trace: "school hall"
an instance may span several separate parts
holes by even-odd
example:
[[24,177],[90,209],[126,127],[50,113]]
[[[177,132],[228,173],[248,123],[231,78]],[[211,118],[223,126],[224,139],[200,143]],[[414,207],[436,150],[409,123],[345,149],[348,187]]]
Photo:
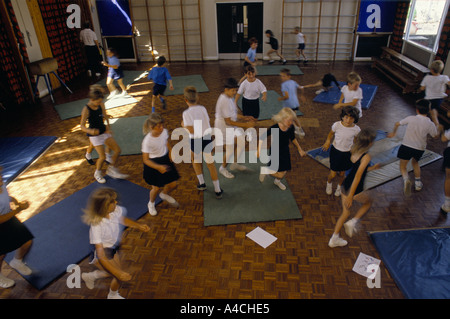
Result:
[[[150,227],[148,232],[124,228],[120,248],[121,267],[131,274],[131,279],[120,284],[120,295],[127,299],[274,299],[369,299],[448,298],[448,256],[435,257],[432,252],[449,241],[450,220],[443,210],[445,174],[443,155],[448,143],[428,136],[426,150],[433,158],[421,166],[422,189],[406,196],[395,153],[389,155],[395,169],[369,189],[374,201],[351,238],[341,231],[341,237],[348,241],[347,246],[330,248],[329,241],[342,210],[341,197],[330,194],[325,191],[329,168],[311,154],[301,157],[293,145],[289,145],[292,168],[282,181],[288,188],[284,191],[275,186],[270,176],[261,184],[256,169],[244,172],[230,170],[236,177],[230,180],[219,174],[223,194],[221,199],[214,198],[213,188],[204,163],[206,191],[197,190],[198,180],[190,162],[175,163],[180,178],[171,196],[177,200],[179,207],[172,207],[166,200],[156,203],[157,215],[149,215],[147,205],[150,187],[143,178],[142,124],[152,111],[153,82],[146,77],[161,55],[167,59],[165,66],[172,77],[174,90],[165,89],[165,108],[157,99],[154,110],[161,115],[169,135],[180,128],[187,105],[183,93],[184,86],[195,85],[198,91],[199,103],[205,107],[213,127],[217,102],[227,78],[242,79],[249,38],[256,37],[256,77],[266,86],[271,98],[259,104],[262,112],[270,104],[273,116],[281,107],[281,68],[291,68],[292,79],[302,86],[317,82],[330,72],[345,86],[349,72],[356,72],[362,79],[361,86],[369,86],[367,106],[357,124],[361,128],[373,128],[382,134],[385,142],[390,145],[386,134],[393,131],[396,122],[416,114],[415,102],[426,95],[417,91],[432,62],[439,59],[445,64],[442,74],[450,76],[448,26],[450,22],[449,1],[291,0],[220,1],[184,0],[62,0],[4,0],[0,5],[0,35],[3,46],[0,50],[1,90],[0,109],[0,166],[17,171],[8,180],[3,176],[9,195],[31,205],[15,217],[25,225],[43,216],[33,227],[34,242],[29,254],[38,247],[47,260],[43,261],[33,254],[41,268],[33,276],[22,276],[8,264],[8,254],[1,266],[1,274],[15,282],[11,288],[0,288],[0,299],[106,299],[111,279],[98,279],[90,290],[69,266],[74,266],[82,272],[94,272],[95,266],[89,263],[89,231],[81,220],[90,190],[99,187],[121,187],[118,204],[127,202],[129,216]],[[119,102],[106,108],[114,135],[122,150],[118,166],[125,179],[106,178],[106,183],[100,185],[94,178],[95,165],[90,165],[84,157],[90,141],[80,126],[81,108],[89,101],[90,85],[99,84],[105,88],[105,103]],[[305,134],[298,142],[306,153],[322,147],[333,124],[340,120],[340,110],[333,109],[332,92],[339,98],[339,88],[316,94],[320,87],[298,89],[300,105],[297,117]],[[101,47],[101,59],[107,62],[107,48],[117,48],[127,94],[106,100],[108,66],[88,72],[86,51],[79,35],[87,20]],[[380,261],[376,282],[356,272],[353,267],[361,253]],[[275,237],[274,241],[264,248],[247,235],[258,228]],[[446,130],[450,127],[447,115],[450,103],[446,97],[438,109],[438,121]],[[286,64],[274,53],[267,57],[270,48],[265,30],[271,30],[278,41],[278,52],[287,60]],[[304,36],[304,56],[297,54],[296,26]],[[440,268],[442,278],[421,278],[422,274]],[[256,128],[267,128],[273,125],[269,117],[259,119]],[[68,264],[53,271],[51,263],[61,256]],[[397,136],[398,146],[406,129],[400,127]],[[49,273],[47,282],[40,282],[39,273]],[[351,217],[361,205],[354,200]],[[82,250],[71,256],[71,244]],[[298,215],[283,218],[286,209]],[[206,218],[220,208],[213,222]],[[401,268],[400,257],[412,263]],[[40,232],[51,245],[38,240]],[[39,138],[51,138],[42,147]],[[52,59],[51,64],[38,64],[45,59]],[[168,139],[174,147],[180,140]],[[408,178],[415,180],[411,170]]]

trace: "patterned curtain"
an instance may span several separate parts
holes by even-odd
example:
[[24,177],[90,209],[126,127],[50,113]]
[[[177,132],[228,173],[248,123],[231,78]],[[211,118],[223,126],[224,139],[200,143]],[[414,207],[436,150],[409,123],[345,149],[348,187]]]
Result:
[[442,30],[439,40],[439,45],[438,50],[436,54],[436,59],[441,60],[442,60],[445,65],[449,52],[450,54],[450,9],[447,13],[445,21]]
[[79,1],[69,0],[38,0],[39,6],[51,48],[53,56],[58,62],[58,73],[63,81],[68,82],[84,71],[85,67],[82,51],[77,29],[67,27],[66,21],[69,15],[66,10],[70,4],[77,4]]
[[403,36],[409,8],[410,4],[410,0],[405,1],[397,1],[397,8],[396,12],[394,25],[393,32],[389,46],[392,49],[398,52],[401,52],[403,43]]
[[[28,85],[27,81],[31,80],[33,85],[35,83],[34,79],[23,79],[21,69],[24,64],[26,69],[30,64],[23,36],[21,32],[15,16],[13,8],[10,0],[5,0],[5,6],[9,17],[9,21],[0,21],[0,70],[1,76],[0,83],[0,87],[2,91],[2,100],[6,105],[11,104],[16,104],[18,105],[33,102],[33,98]],[[17,51],[17,47],[12,47],[8,34],[7,29],[8,24],[12,25],[13,30],[16,42],[17,42],[22,61],[18,60],[15,51]]]

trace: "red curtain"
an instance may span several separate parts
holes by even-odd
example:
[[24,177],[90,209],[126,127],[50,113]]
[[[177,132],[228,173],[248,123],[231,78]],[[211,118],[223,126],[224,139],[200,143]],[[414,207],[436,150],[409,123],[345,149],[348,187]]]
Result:
[[[30,64],[23,36],[21,32],[15,16],[13,8],[10,0],[5,0],[6,13],[8,16],[8,21],[3,21],[0,18],[0,87],[2,91],[1,99],[5,107],[14,104],[18,105],[33,102],[33,98],[28,85],[29,79],[24,79],[22,75],[21,68],[26,67]],[[18,47],[13,47],[8,36],[9,25],[11,25],[15,36],[15,42],[17,42],[20,55],[20,59],[16,53]],[[33,85],[35,79],[31,79]]]
[[410,0],[405,1],[398,1],[397,6],[394,25],[393,32],[389,46],[392,49],[398,52],[401,52],[403,43],[403,36],[409,8],[410,4]]
[[69,4],[77,4],[78,1],[70,0],[38,0],[39,6],[51,48],[53,56],[58,62],[58,73],[63,81],[68,82],[84,71],[85,67],[80,41],[78,35],[78,30],[75,28],[72,29],[67,26],[67,19],[70,14],[66,11]]

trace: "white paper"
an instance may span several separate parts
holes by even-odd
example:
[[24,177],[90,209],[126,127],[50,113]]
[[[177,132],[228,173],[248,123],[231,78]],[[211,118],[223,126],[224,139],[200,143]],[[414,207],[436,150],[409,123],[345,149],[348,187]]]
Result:
[[352,270],[357,273],[363,276],[368,278],[369,276],[374,277],[379,268],[379,266],[381,262],[380,260],[370,256],[363,253],[360,253]]
[[249,232],[246,236],[251,239],[264,248],[266,248],[278,239],[272,235],[259,227],[258,227],[253,230],[254,231]]

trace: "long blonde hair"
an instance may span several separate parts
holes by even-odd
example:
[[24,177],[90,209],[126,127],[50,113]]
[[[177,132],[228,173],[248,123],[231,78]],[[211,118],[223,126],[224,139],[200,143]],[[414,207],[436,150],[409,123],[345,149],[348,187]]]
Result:
[[363,128],[356,137],[356,139],[351,149],[351,153],[352,155],[357,154],[362,154],[368,151],[372,145],[376,137],[377,133],[375,129],[371,128]]
[[279,123],[287,119],[293,119],[296,117],[296,113],[290,108],[288,107],[284,107],[276,114],[271,119],[277,123]]
[[110,204],[116,200],[118,196],[117,192],[111,188],[103,187],[95,190],[90,194],[87,205],[86,209],[83,210],[84,214],[82,217],[83,222],[89,225],[96,225],[100,223],[110,212],[107,210]]
[[157,125],[164,122],[164,121],[161,115],[160,114],[155,112],[156,113],[151,113],[147,119],[146,120],[143,126],[143,133],[144,135],[150,133],[153,128]]

